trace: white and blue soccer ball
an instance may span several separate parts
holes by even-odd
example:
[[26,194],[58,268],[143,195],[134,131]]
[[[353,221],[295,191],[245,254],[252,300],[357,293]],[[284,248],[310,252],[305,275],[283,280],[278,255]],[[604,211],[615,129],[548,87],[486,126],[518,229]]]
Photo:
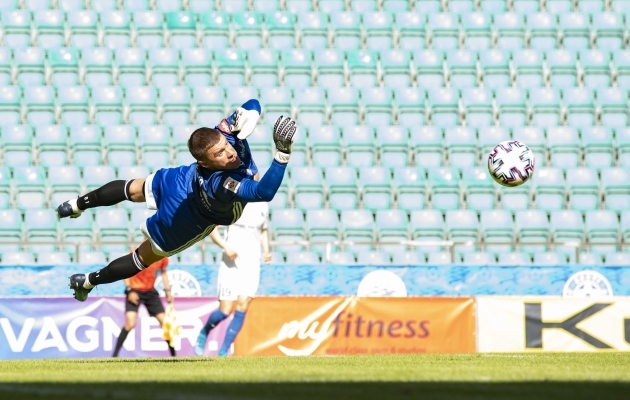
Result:
[[500,142],[490,153],[488,159],[488,169],[491,177],[498,183],[504,186],[513,187],[518,186],[528,181],[533,174],[535,162],[535,158],[533,152],[524,144],[515,140]]

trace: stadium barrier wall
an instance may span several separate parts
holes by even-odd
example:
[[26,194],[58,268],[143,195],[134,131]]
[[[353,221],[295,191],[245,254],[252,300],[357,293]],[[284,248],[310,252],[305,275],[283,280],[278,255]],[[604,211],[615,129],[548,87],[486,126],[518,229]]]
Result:
[[[262,296],[299,295],[337,296],[341,295],[350,296],[359,294],[366,295],[456,296],[506,295],[560,295],[585,279],[597,287],[603,282],[608,295],[630,296],[630,267],[595,267],[579,265],[553,266],[471,266],[463,265],[383,266],[321,264],[317,265],[262,265],[258,294]],[[70,293],[67,284],[67,277],[75,273],[92,272],[100,266],[63,265],[59,266],[0,266],[0,296],[66,296]],[[168,271],[169,277],[175,296],[217,296],[218,265],[170,265]],[[121,295],[125,289],[122,283],[99,286],[95,293],[100,296]],[[157,278],[157,288],[161,288],[161,278]]]

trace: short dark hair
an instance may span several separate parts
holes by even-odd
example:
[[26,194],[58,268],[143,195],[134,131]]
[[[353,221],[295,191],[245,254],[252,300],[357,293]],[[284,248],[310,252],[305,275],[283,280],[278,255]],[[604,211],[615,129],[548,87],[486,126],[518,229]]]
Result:
[[217,130],[212,128],[202,127],[194,131],[191,135],[188,141],[188,148],[193,157],[197,160],[205,158],[207,150],[219,142],[222,134]]

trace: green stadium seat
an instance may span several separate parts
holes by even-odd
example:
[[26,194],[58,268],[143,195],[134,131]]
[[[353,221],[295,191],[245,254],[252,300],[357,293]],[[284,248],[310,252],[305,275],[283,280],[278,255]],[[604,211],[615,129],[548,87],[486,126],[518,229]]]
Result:
[[392,255],[392,264],[402,266],[417,266],[421,265],[426,264],[426,259],[424,255],[420,253],[414,252],[394,252]]
[[424,209],[427,203],[427,195],[426,182],[424,170],[410,167],[404,168],[395,168],[393,182],[395,189],[397,204],[398,208],[409,211],[412,210]]
[[[153,11],[145,11],[135,10],[132,8],[124,8],[131,11],[135,11],[133,16],[136,33],[136,42],[137,46],[143,49],[148,49],[152,50],[164,47],[164,33],[163,31],[164,17],[161,12]],[[142,2],[146,0],[138,0]]]
[[473,127],[488,127],[494,124],[493,96],[490,90],[485,88],[466,88],[462,90],[462,101],[467,125]]
[[506,243],[505,245],[499,244],[485,245],[486,251],[495,253],[508,252],[512,251],[512,247],[511,244],[506,244],[514,241],[514,227],[512,215],[509,211],[492,209],[493,210],[483,210],[480,214],[480,233],[481,237],[484,242],[493,242]]
[[[325,209],[315,210],[311,209],[306,211],[306,227],[310,241],[324,241],[333,242],[338,241],[340,237],[339,232],[339,217],[336,211],[331,209]],[[321,244],[311,244],[310,246],[311,250],[322,254],[325,250],[326,246]],[[333,245],[331,250],[336,251],[337,249],[336,245]]]
[[457,49],[459,46],[459,25],[455,15],[450,13],[440,13],[438,14],[432,14],[428,16],[428,31],[431,32],[432,44],[433,48],[439,50],[447,50],[451,51]]
[[102,134],[100,128],[94,125],[75,125],[70,128],[70,141],[73,157],[73,164],[80,167],[91,165],[100,165],[102,158]]
[[[305,240],[304,229],[304,217],[301,210],[293,209],[287,209],[283,210],[274,210],[270,216],[270,223],[274,235],[274,239],[279,242],[286,242],[298,240]],[[299,251],[303,250],[303,246],[299,244],[281,244],[276,245],[276,251],[281,251],[285,252],[294,251]]]
[[230,13],[244,12],[248,10],[247,0],[231,0],[222,3],[223,11]]
[[540,2],[537,0],[514,0],[512,10],[518,13],[532,13],[540,11]]
[[630,266],[630,253],[625,253],[614,252],[610,253],[604,254],[605,258],[605,266]]
[[67,128],[62,125],[50,125],[48,126],[40,126],[36,129],[35,138],[38,154],[39,164],[45,167],[58,166],[66,165],[68,160],[68,135]]
[[399,45],[402,50],[412,50],[423,49],[427,47],[426,42],[426,20],[423,14],[407,12],[396,14],[396,22],[399,38]]
[[155,87],[151,86],[141,86],[137,87],[128,87],[125,89],[126,95],[126,102],[128,110],[128,115],[127,117],[130,123],[134,125],[153,125],[157,123],[158,112],[157,95]]
[[130,237],[129,232],[129,223],[127,211],[123,209],[109,209],[97,209],[95,213],[95,220],[98,233],[98,237],[101,242],[100,246],[102,251],[110,255],[124,253],[128,252],[128,245],[110,242],[129,242]]
[[0,4],[0,11],[7,11],[16,10],[20,8],[19,5],[19,0],[7,0]]
[[586,166],[592,168],[607,168],[612,166],[614,158],[613,139],[613,135],[610,128],[602,127],[585,127],[581,129],[582,146],[584,150],[584,158]]
[[24,88],[24,103],[26,110],[26,121],[30,124],[34,126],[49,125],[55,123],[55,92],[53,88],[49,86],[32,86]]
[[264,121],[268,124],[274,124],[279,117],[283,115],[286,116],[291,116],[292,110],[292,94],[290,89],[286,87],[276,87],[262,90],[261,91],[261,101],[264,106],[263,111]]
[[531,88],[529,91],[529,100],[531,112],[532,123],[537,126],[544,127],[551,127],[561,125],[561,120],[562,116],[560,102],[560,96],[558,90],[551,88]]
[[547,67],[549,70],[549,81],[552,87],[577,87],[578,71],[576,65],[575,54],[573,51],[563,50],[553,50],[548,52],[547,53]]
[[270,13],[281,9],[280,0],[253,0],[253,7],[254,11]]
[[620,167],[630,167],[630,129],[626,128],[617,128],[615,133],[616,141],[616,147],[618,155],[618,162]]
[[102,252],[82,251],[78,257],[78,265],[107,265],[107,262],[105,256]]
[[547,129],[547,146],[550,152],[551,164],[556,167],[563,168],[572,168],[577,167],[581,156],[579,144],[579,137],[576,129],[571,127],[554,127]]
[[630,4],[626,3],[624,0],[612,0],[611,3],[611,10],[618,13],[625,13],[630,12]]
[[100,17],[101,27],[103,31],[103,42],[105,46],[110,49],[126,48],[131,47],[132,41],[131,18],[130,13],[126,11],[108,10],[100,13]]
[[582,215],[580,212],[572,210],[563,210],[559,211],[552,211],[550,217],[550,229],[553,240],[556,244],[555,253],[560,253],[569,254],[574,253],[575,248],[570,245],[566,245],[565,243],[572,242],[581,242],[585,240],[584,231],[584,227]]
[[546,7],[548,12],[554,14],[567,13],[572,11],[573,7],[573,0],[546,0]]
[[497,50],[490,50],[486,51],[480,52],[479,59],[485,87],[492,88],[499,88],[511,86],[511,80],[509,64],[509,57],[503,51]]
[[63,12],[59,10],[42,9],[38,7],[33,15],[33,21],[36,28],[36,33],[37,37],[36,41],[39,46],[46,49],[58,48],[64,46],[64,33],[65,17]]
[[0,244],[0,252],[12,252],[20,250],[18,242],[22,241],[22,217],[20,211],[16,209],[0,210],[0,240],[5,243]]
[[317,72],[317,81],[319,85],[328,88],[338,88],[345,86],[344,57],[340,51],[331,49],[315,51],[314,56],[315,65]]
[[607,12],[608,13],[594,14],[592,17],[592,25],[595,36],[595,44],[598,48],[608,50],[620,50],[623,48],[624,36],[623,24],[621,15]]
[[408,131],[405,127],[397,126],[391,126],[389,127],[381,127],[376,129],[376,140],[379,144],[378,149],[380,162],[383,167],[405,167],[409,165],[409,136]]
[[477,86],[477,81],[478,77],[476,64],[477,62],[476,54],[465,50],[459,50],[447,53],[447,58],[446,58],[450,83],[454,88],[468,88]]
[[534,172],[534,177],[531,184],[536,197],[536,208],[544,211],[563,209],[566,197],[565,186],[565,180],[561,169],[555,168],[537,168]]
[[310,51],[301,49],[284,50],[281,54],[281,60],[282,68],[281,72],[283,79],[284,85],[296,89],[304,89],[311,86],[312,76],[312,68],[311,64],[312,60],[312,54]]
[[595,125],[595,108],[593,102],[593,94],[591,90],[586,88],[565,88],[563,91],[563,100],[566,111],[566,120],[568,125],[578,127],[586,127]]
[[375,12],[376,11],[378,7],[377,2],[378,4],[378,0],[354,0],[356,1],[350,3],[351,6],[353,11],[363,13]]
[[529,50],[524,50],[514,51],[513,56],[513,63],[516,74],[516,83],[519,87],[528,88],[541,87],[544,83],[543,60],[542,54],[535,50],[527,49]]
[[[485,159],[498,143],[505,141],[507,141],[511,139],[510,133],[508,129],[503,127],[488,126],[478,128],[478,141],[482,156],[482,163],[485,163]],[[544,136],[541,143],[544,149]]]
[[232,28],[239,34],[236,36],[235,43],[237,48],[246,50],[262,48],[263,47],[262,14],[250,12],[240,13],[232,14]]
[[429,111],[431,115],[431,120],[434,125],[447,127],[459,125],[460,114],[459,109],[459,94],[457,90],[452,88],[432,88],[428,90],[428,101]]
[[0,210],[3,210],[9,208],[11,204],[11,198],[12,194],[11,187],[11,175],[10,171],[8,167],[0,166]]
[[87,166],[83,168],[83,174],[84,180],[85,192],[89,192],[94,190],[116,179],[114,168],[110,166],[99,166],[95,165],[93,166]]
[[358,91],[356,88],[346,87],[341,87],[339,88],[328,88],[327,91],[328,104],[330,108],[330,114],[331,122],[339,126],[357,125],[360,121],[359,107],[358,102]]
[[601,123],[605,126],[620,127],[625,127],[629,125],[628,110],[628,91],[617,88],[607,88],[601,87],[597,89],[596,93]]
[[160,120],[165,124],[170,126],[179,125],[186,125],[190,123],[191,107],[190,101],[191,97],[190,88],[181,86],[179,87],[161,88],[159,91],[161,110]]
[[37,264],[40,265],[53,265],[53,266],[71,264],[70,256],[65,252],[40,252],[37,256]]
[[346,10],[345,5],[345,0],[318,0],[319,7],[322,12],[327,13],[338,13]]
[[391,258],[390,254],[382,251],[373,251],[369,252],[357,252],[357,264],[362,265],[385,266],[389,266],[391,263]]
[[208,49],[221,50],[229,47],[230,35],[230,22],[229,15],[218,12],[201,12],[199,15],[199,24],[202,36],[203,48]]
[[498,118],[501,125],[508,127],[517,127],[527,125],[528,115],[526,105],[526,95],[524,90],[517,88],[508,88],[498,88],[495,93],[498,112]]
[[349,167],[327,167],[325,170],[326,183],[328,194],[328,199],[329,207],[336,210],[357,210],[359,203],[359,192],[357,182],[357,172],[355,168]]
[[[195,14],[190,12],[178,11],[171,11],[166,13],[166,28],[168,31],[167,39],[171,48],[181,49],[197,47],[197,20]],[[161,8],[158,9],[165,12],[168,10]]]
[[92,10],[78,10],[68,12],[67,17],[67,21],[70,34],[70,43],[72,47],[83,49],[98,47],[98,16],[96,12]]
[[[123,166],[117,167],[117,178],[125,181],[135,179],[147,177],[150,173],[148,167],[144,165],[137,166]],[[143,209],[147,207],[141,203],[134,203]],[[135,204],[130,202],[125,202],[127,203],[123,203],[124,208],[128,208],[128,204]]]
[[610,85],[612,81],[610,66],[610,56],[607,52],[603,52],[599,50],[584,50],[579,52],[580,64],[583,71],[583,80],[587,88],[598,88],[611,86]]
[[279,71],[279,55],[275,50],[265,49],[258,49],[254,50],[250,50],[248,55],[249,65],[251,72],[250,78],[253,86],[261,88],[262,87],[270,87],[272,88],[278,86],[279,78],[278,69]]
[[473,210],[485,210],[494,209],[496,206],[496,190],[485,168],[464,168],[462,171],[462,182],[465,194],[467,208]]
[[[347,242],[366,241],[374,241],[374,218],[372,212],[365,210],[348,209],[341,211],[341,227],[343,240]],[[347,243],[345,246],[346,251],[363,252],[372,251],[373,249],[372,244],[351,244]]]
[[548,267],[555,267],[567,264],[567,260],[565,256],[557,253],[551,252],[535,252],[533,259],[533,264],[537,266]]
[[292,13],[299,14],[297,15],[308,13],[313,11],[313,4],[312,0],[285,0],[286,6],[286,10]]
[[51,205],[55,207],[60,204],[69,199],[78,197],[81,193],[81,176],[78,167],[74,166],[62,166],[58,167],[53,167],[49,168],[49,172],[50,200]]
[[[386,51],[393,48],[393,14],[382,12],[365,12],[363,15],[363,24],[366,34],[366,42],[367,48],[382,51]],[[385,8],[385,10],[391,10],[386,8]]]
[[396,107],[398,124],[404,126],[421,126],[426,124],[425,98],[425,94],[424,90],[417,88],[399,88],[395,90],[394,95]]
[[182,63],[184,74],[184,80],[187,85],[194,88],[199,87],[203,87],[212,85],[212,55],[210,51],[205,49],[184,49],[181,51]]
[[520,253],[498,253],[498,264],[502,266],[527,266],[531,264],[532,260],[530,254]]
[[41,209],[46,208],[46,185],[45,174],[42,167],[15,167],[13,170],[14,186],[16,190],[15,201],[18,209]]
[[517,211],[515,215],[515,230],[517,239],[520,243],[520,250],[525,252],[532,253],[544,252],[547,251],[547,246],[543,245],[528,245],[525,243],[540,242],[547,242],[550,240],[549,227],[547,216],[542,210],[523,210],[521,211]]
[[109,86],[113,84],[113,68],[112,53],[109,49],[95,48],[87,48],[81,50],[82,69],[83,67],[85,83],[90,86]]
[[126,125],[106,125],[104,128],[104,144],[105,142],[107,152],[106,159],[110,165],[119,166],[125,166],[136,165],[136,149],[137,151],[136,134],[135,130],[132,126]]
[[468,12],[461,15],[461,24],[464,34],[464,38],[465,48],[472,51],[484,50],[491,48],[492,44],[491,20],[489,15],[477,12]]
[[2,28],[4,32],[3,38],[4,46],[11,48],[23,48],[31,45],[31,33],[30,28],[32,16],[30,12],[25,10],[7,10],[2,12],[0,19],[2,22]]
[[440,128],[433,126],[426,126],[422,127],[411,127],[411,147],[415,156],[416,165],[423,167],[439,167],[443,165],[444,154],[443,145],[442,132]]
[[90,96],[87,87],[83,86],[73,86],[71,87],[66,87],[58,91],[57,95],[58,97],[59,115],[62,123],[68,125],[81,125],[88,124],[90,119],[89,98]]
[[411,71],[410,64],[411,58],[409,52],[402,50],[382,50],[380,53],[380,61],[383,72],[383,77],[382,77],[385,87],[392,88],[405,88],[411,86]]
[[372,126],[379,127],[392,125],[393,121],[393,111],[392,107],[393,99],[393,94],[390,88],[363,88],[361,92],[361,97],[362,113],[365,124]]
[[77,49],[65,49],[48,50],[48,62],[51,69],[52,70],[51,79],[52,84],[58,87],[73,86],[77,85],[79,82],[79,55]]
[[620,225],[621,229],[621,233],[623,237],[623,241],[627,243],[630,237],[630,211],[622,211],[621,214]]
[[459,174],[458,170],[449,168],[430,168],[428,171],[428,185],[431,190],[431,199],[433,208],[440,210],[452,210],[460,208],[460,195]]
[[138,129],[138,143],[140,146],[140,150],[143,165],[156,168],[160,168],[171,164],[170,149],[172,148],[171,144],[170,131],[166,126],[140,126]]
[[349,167],[372,167],[376,162],[376,152],[374,138],[374,129],[370,126],[346,126],[343,130],[343,142],[346,154],[346,161]]
[[625,169],[619,168],[607,168],[601,170],[601,185],[607,209],[611,210],[620,211],[628,209],[630,206],[630,174]]
[[376,235],[377,239],[380,243],[380,250],[395,253],[405,252],[407,245],[396,243],[397,242],[409,240],[408,216],[406,212],[398,209],[376,210]]
[[301,42],[302,47],[306,49],[323,49],[328,47],[328,14],[316,13],[309,12],[309,13],[298,14],[297,25],[297,30],[300,34]]
[[268,43],[270,48],[277,49],[287,49],[295,47],[296,42],[295,19],[295,15],[291,13],[281,12],[280,11],[272,12],[280,8],[275,8],[265,12],[269,12],[265,16],[265,21],[268,34]]
[[294,200],[297,208],[306,210],[311,209],[320,209],[324,207],[324,179],[322,171],[319,167],[300,167],[291,169],[291,179],[294,191]]
[[12,57],[12,51],[8,48],[4,47],[0,49],[0,85],[4,87],[10,85],[12,78],[11,79],[12,69],[12,65],[11,61]]
[[[82,218],[72,219],[68,218],[60,220],[60,226],[61,240],[72,243],[89,242],[96,240],[93,228],[93,214],[92,210],[88,210],[83,213]],[[64,249],[66,252],[76,259],[76,245],[72,244],[67,244]],[[92,245],[79,245],[79,254],[82,256],[88,252],[92,251]]]
[[330,260],[325,260],[332,265],[351,265],[356,264],[356,258],[355,253],[349,252],[336,252],[331,255]]
[[361,188],[363,208],[371,210],[387,210],[392,208],[393,199],[391,181],[391,174],[390,170],[386,168],[373,167],[371,168],[359,168],[359,179]]
[[362,88],[378,86],[378,82],[377,61],[378,57],[375,52],[364,50],[358,50],[356,51],[348,51],[347,53],[348,67],[351,72],[349,76],[349,81],[352,87]]
[[592,13],[596,15],[595,13],[600,13],[604,11],[605,4],[604,6],[605,0],[582,0],[577,3],[577,10],[583,13]]
[[449,12],[453,14],[461,14],[472,13],[476,8],[474,0],[449,0],[448,6],[449,8]]
[[33,265],[35,264],[34,257],[32,253],[26,252],[4,252],[3,254],[2,261],[0,265],[14,266]]
[[559,29],[561,30],[563,47],[568,50],[580,50],[590,48],[590,36],[589,23],[587,15],[579,13],[566,13],[559,15]]
[[501,208],[512,211],[526,210],[529,208],[531,200],[530,185],[523,185],[519,187],[503,187],[498,185],[499,189],[499,195],[501,202]]
[[45,84],[45,54],[43,48],[32,47],[28,48],[14,49],[14,58],[17,71],[17,82],[21,87],[34,86],[41,86]]
[[480,0],[480,7],[481,11],[489,13],[502,13],[507,11],[507,0]]
[[[30,209],[25,211],[24,224],[29,227],[26,231],[26,239],[30,242],[54,242],[59,240],[58,229],[57,225],[58,217],[55,210],[49,209],[41,210]],[[29,249],[34,252],[38,253],[43,252],[51,252],[55,251],[56,247],[54,244],[39,244],[29,243]]]
[[414,65],[416,69],[416,80],[419,87],[428,88],[436,88],[445,86],[444,75],[443,54],[432,50],[422,50],[414,54]]
[[[428,253],[427,259],[427,263],[430,265],[440,266],[441,265],[449,265],[453,263],[452,257],[450,252],[446,252],[432,252]],[[457,255],[455,258],[455,263],[461,262],[461,256]]]
[[557,19],[554,14],[546,13],[535,13],[527,15],[527,25],[529,32],[530,47],[539,50],[549,50],[556,49],[558,45]]
[[21,123],[21,91],[19,87],[15,86],[3,86],[0,90],[0,117],[2,118],[1,125],[12,125]]
[[146,73],[147,69],[146,64],[146,50],[135,48],[128,48],[126,49],[118,49],[115,54],[116,62],[118,68],[117,80],[119,84],[125,87],[132,86],[144,86],[146,83]]
[[[227,91],[227,96],[226,101],[230,115],[237,107],[239,107],[247,101],[251,99],[255,99],[259,98],[258,90],[253,87],[240,87],[238,88],[233,88]],[[216,125],[216,122],[212,124],[212,125]]]
[[586,168],[567,169],[567,179],[569,195],[569,202],[571,209],[585,211],[598,209],[600,197],[599,181],[597,173],[594,169]]
[[517,50],[525,47],[525,27],[523,15],[516,13],[508,12],[506,13],[498,13],[494,14],[494,26],[498,35],[497,42],[498,48],[504,50]]
[[415,6],[415,11],[423,14],[443,12],[442,6],[442,2],[438,0],[417,0]]
[[[588,253],[580,253],[578,265],[593,266],[602,266],[603,262],[602,254]],[[572,257],[569,257],[570,263],[574,262]]]
[[474,129],[469,127],[460,127],[449,128],[445,129],[445,139],[444,141],[451,166],[454,167],[463,169],[472,167],[477,164],[478,159],[477,142],[476,133]]
[[[216,126],[225,116],[225,109],[224,100],[225,94],[223,89],[215,86],[216,87],[195,87],[193,90],[193,103],[196,109],[196,123],[206,126]],[[191,131],[186,138],[182,137],[183,143],[186,143]]]
[[493,266],[497,264],[496,257],[492,254],[485,252],[477,252],[473,253],[463,253],[463,263],[470,266]]
[[214,65],[217,72],[218,82],[219,86],[230,87],[244,86],[245,84],[246,71],[245,64],[245,55],[242,51],[233,49],[226,49],[224,50],[215,50],[215,61]]
[[32,145],[33,133],[33,129],[27,125],[4,125],[1,130],[2,136],[2,147],[4,159],[4,164],[7,166],[27,166],[33,164],[33,149]]
[[157,49],[149,52],[148,63],[151,69],[151,78],[154,86],[161,88],[177,86],[180,84],[179,59],[179,54],[177,50],[173,49]]
[[[444,240],[444,221],[442,213],[437,210],[413,210],[410,215],[410,228],[414,241],[440,241]],[[426,253],[440,250],[440,246],[425,244],[423,245],[417,246],[417,250],[421,252]]]
[[150,4],[150,0],[122,0],[122,2],[123,8],[132,11],[141,11],[150,10],[151,8]]
[[[272,159],[272,142],[270,141],[272,128],[270,125],[257,125],[256,128],[247,140],[249,146],[254,160],[258,166],[267,166],[271,165]],[[304,166],[305,162],[293,164],[294,151],[292,151],[292,168],[297,165]],[[282,181],[284,184],[287,179]],[[303,153],[306,150],[302,148]],[[283,209],[288,207],[279,207]],[[300,154],[304,157],[304,153]],[[284,202],[288,202],[287,198]],[[274,196],[274,202],[276,199]]]
[[295,91],[295,103],[297,110],[297,114],[300,125],[317,126],[326,123],[325,93],[323,89],[319,87],[313,87]]
[[118,86],[111,86],[107,87],[96,87],[92,88],[92,104],[95,112],[94,117],[97,124],[105,126],[110,125],[120,125],[123,121],[123,94],[121,88]]

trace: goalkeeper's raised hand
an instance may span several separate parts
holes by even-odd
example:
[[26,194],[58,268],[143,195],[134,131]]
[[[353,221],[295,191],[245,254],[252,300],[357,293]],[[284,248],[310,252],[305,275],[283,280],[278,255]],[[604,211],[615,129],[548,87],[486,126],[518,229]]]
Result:
[[284,164],[288,163],[293,145],[294,138],[297,128],[294,121],[287,117],[280,116],[274,125],[273,134],[273,140],[276,148],[275,159],[277,162]]

